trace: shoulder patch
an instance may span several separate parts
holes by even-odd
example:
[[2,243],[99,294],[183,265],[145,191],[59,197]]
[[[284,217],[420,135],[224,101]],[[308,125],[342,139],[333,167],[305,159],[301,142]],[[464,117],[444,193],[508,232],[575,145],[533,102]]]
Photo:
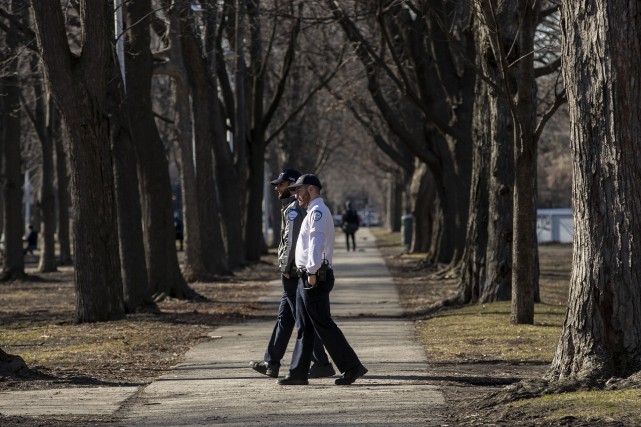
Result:
[[322,217],[322,212],[318,211],[314,211],[312,214],[312,218],[314,222],[315,222],[319,221]]
[[288,220],[292,221],[296,219],[298,216],[299,215],[296,209],[293,208],[288,210],[287,215]]

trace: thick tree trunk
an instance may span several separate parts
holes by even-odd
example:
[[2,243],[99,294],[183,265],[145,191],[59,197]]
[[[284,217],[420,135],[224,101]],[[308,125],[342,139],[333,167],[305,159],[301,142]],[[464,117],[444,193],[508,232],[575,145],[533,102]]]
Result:
[[[457,265],[462,256],[465,246],[472,160],[472,150],[471,125],[472,113],[465,114],[466,107],[460,107],[459,116],[460,123],[458,127],[466,128],[467,134],[461,132],[457,138],[448,138],[439,143],[438,154],[440,161],[440,168],[430,167],[438,196],[438,207],[436,227],[431,237],[434,241],[432,245],[433,249],[428,257],[428,261],[435,264],[444,264]],[[470,93],[468,98],[472,100],[472,93]]]
[[[0,280],[10,280],[23,279],[25,275],[22,237],[25,230],[25,226],[22,214],[23,194],[22,188],[23,184],[21,149],[20,100],[20,92],[17,74],[17,57],[2,59],[6,67],[0,78],[0,111],[2,115],[2,139],[4,143],[4,151],[0,154],[3,156],[2,187],[4,202],[3,216],[4,232],[4,251],[3,270],[0,276]],[[18,46],[18,30],[14,28],[8,32],[6,41],[9,55],[16,54]],[[12,0],[12,10],[16,11],[21,7],[18,0]]]
[[471,182],[467,234],[467,239],[460,265],[460,278],[457,296],[458,302],[464,304],[477,302],[484,287],[486,271],[486,256],[488,220],[488,166],[490,155],[491,134],[490,129],[491,118],[489,106],[491,99],[488,87],[479,77],[476,84],[475,97],[474,118],[472,127],[474,143],[473,148],[472,175]]
[[512,267],[512,243],[513,225],[512,214],[514,170],[513,148],[514,144],[513,133],[514,128],[510,110],[505,98],[501,96],[495,96],[491,99],[489,108],[491,112],[491,148],[489,194],[489,210],[486,281],[481,296],[480,302],[505,301],[511,300]]
[[615,377],[623,378],[641,370],[641,266],[637,259],[641,249],[641,217],[640,213],[641,195],[641,88],[638,77],[641,66],[641,26],[638,3],[616,0],[607,0],[597,5],[586,3],[566,3],[562,4],[563,46],[563,71],[570,109],[573,162],[574,252],[568,309],[561,336],[549,374],[555,380],[600,380]]
[[125,309],[129,313],[141,311],[152,310],[156,308],[151,298],[143,239],[142,222],[136,155],[131,139],[131,133],[128,127],[128,110],[124,90],[124,83],[120,75],[120,69],[114,65],[112,72],[113,77],[110,81],[108,98],[111,120],[111,133],[114,164],[114,171],[116,202],[118,214],[118,225],[119,249]]
[[113,12],[111,5],[87,2],[81,6],[83,27],[91,29],[84,41],[82,58],[72,58],[66,38],[64,19],[60,2],[32,2],[41,53],[51,88],[68,128],[70,138],[72,199],[74,210],[73,235],[76,258],[74,277],[76,289],[76,321],[81,322],[91,322],[118,319],[124,316],[118,247],[113,175],[110,146],[109,125],[105,102],[107,74],[110,69],[110,42],[112,38],[110,22]]
[[[188,254],[193,257],[197,256],[198,260],[190,258],[194,263],[190,268],[191,279],[202,280],[211,280],[213,276],[228,273],[227,255],[222,235],[219,199],[214,181],[213,159],[213,146],[216,136],[213,129],[214,125],[212,122],[221,118],[212,119],[212,114],[218,114],[210,110],[210,105],[218,102],[217,90],[211,88],[212,81],[211,74],[216,65],[210,68],[199,37],[194,31],[195,22],[189,15],[190,11],[185,11],[180,20],[180,48],[183,53],[183,60],[191,95],[191,107],[194,132],[190,144],[193,140],[193,165],[187,165],[186,177],[193,173],[195,188],[187,190],[192,192],[196,209],[198,230],[191,226],[190,230],[199,234],[193,243],[199,244]],[[185,108],[180,120],[188,118],[182,116],[188,111]],[[215,62],[216,53],[212,51],[211,56]],[[214,22],[216,17],[210,17]],[[186,152],[189,147],[184,147]],[[190,219],[194,219],[192,214]]]
[[168,296],[179,298],[192,298],[195,294],[185,282],[179,267],[175,243],[175,234],[168,163],[164,147],[156,126],[151,105],[151,81],[153,68],[153,59],[150,49],[149,19],[151,11],[151,0],[136,0],[127,3],[125,10],[127,29],[125,64],[126,74],[126,90],[129,102],[130,127],[139,163],[143,205],[143,224],[149,283],[153,295],[157,298]]

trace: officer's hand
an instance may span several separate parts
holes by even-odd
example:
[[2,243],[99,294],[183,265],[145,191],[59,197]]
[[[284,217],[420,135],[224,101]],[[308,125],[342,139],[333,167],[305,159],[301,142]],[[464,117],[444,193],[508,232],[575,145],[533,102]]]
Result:
[[286,277],[284,278],[289,279],[290,277],[291,276],[287,273],[283,273],[283,277]]
[[308,282],[310,286],[314,287],[316,284],[316,276],[315,274],[313,275],[308,275]]

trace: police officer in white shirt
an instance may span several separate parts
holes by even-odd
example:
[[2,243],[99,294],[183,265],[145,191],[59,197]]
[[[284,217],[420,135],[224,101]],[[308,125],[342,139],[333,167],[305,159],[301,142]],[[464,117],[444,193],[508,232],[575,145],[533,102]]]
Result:
[[[277,378],[282,359],[286,351],[295,324],[296,298],[298,283],[298,274],[294,259],[296,243],[305,212],[291,193],[288,187],[300,177],[301,173],[294,169],[286,169],[280,173],[277,178],[271,181],[282,203],[281,216],[281,238],[278,250],[278,261],[283,291],[275,325],[262,361],[250,361],[250,367],[261,374]],[[319,337],[316,337],[312,359],[314,363],[310,369],[309,378],[329,377],[336,374],[324,350],[322,342]]]
[[347,385],[366,374],[367,370],[363,365],[339,328],[331,317],[329,295],[334,285],[333,269],[331,268],[334,245],[334,230],[333,217],[320,195],[321,185],[320,181],[314,174],[301,175],[289,188],[293,190],[300,206],[307,209],[307,214],[301,226],[296,248],[295,261],[300,275],[297,294],[297,314],[298,334],[291,361],[289,375],[277,382],[282,385],[308,385],[308,372],[311,361],[315,332],[321,337],[327,351],[343,376],[335,380],[336,385]]

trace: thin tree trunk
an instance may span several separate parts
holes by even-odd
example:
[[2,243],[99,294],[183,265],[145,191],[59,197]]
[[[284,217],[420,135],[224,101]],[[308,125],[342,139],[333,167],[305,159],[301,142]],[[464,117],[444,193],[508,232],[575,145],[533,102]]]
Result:
[[56,125],[56,131],[53,132],[54,138],[55,160],[57,187],[57,198],[58,218],[57,231],[59,247],[59,257],[58,261],[59,265],[72,265],[72,260],[70,238],[69,213],[70,201],[68,168],[67,161],[67,157],[64,140],[67,136],[66,132],[63,127],[59,116]]
[[39,114],[45,115],[47,124],[43,127],[40,140],[41,144],[42,158],[41,188],[40,191],[40,208],[42,213],[43,227],[41,231],[43,244],[39,260],[38,271],[43,272],[52,272],[57,270],[57,263],[55,252],[56,211],[55,202],[54,175],[54,161],[53,157],[54,145],[54,135],[57,118],[56,107],[48,94],[45,96],[39,96],[40,101],[38,103],[44,111]]
[[533,4],[526,0],[519,0],[520,31],[518,37],[519,51],[521,55],[518,64],[516,104],[517,111],[513,111],[514,116],[515,157],[514,166],[515,170],[513,212],[513,246],[512,305],[511,322],[519,324],[532,324],[534,320],[534,283],[535,277],[534,258],[536,220],[535,213],[536,166],[537,142],[534,136],[534,119],[536,115],[534,91],[534,60],[533,56],[534,44],[535,19],[539,4]]
[[428,252],[430,245],[435,239],[431,238],[435,228],[435,207],[436,197],[434,185],[434,181],[428,169],[426,164],[417,160],[410,186],[411,211],[413,216],[412,241],[410,248],[410,253],[423,252]]
[[641,128],[639,71],[641,67],[641,27],[638,4],[619,0],[606,0],[596,8],[590,3],[562,3],[563,47],[563,73],[568,93],[573,161],[574,246],[573,265],[566,316],[549,377],[558,381],[577,380],[592,384],[612,377],[625,378],[641,369],[641,264],[637,261],[641,248],[641,159]]

